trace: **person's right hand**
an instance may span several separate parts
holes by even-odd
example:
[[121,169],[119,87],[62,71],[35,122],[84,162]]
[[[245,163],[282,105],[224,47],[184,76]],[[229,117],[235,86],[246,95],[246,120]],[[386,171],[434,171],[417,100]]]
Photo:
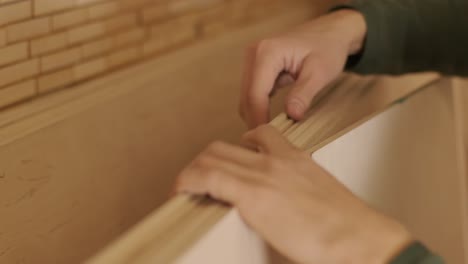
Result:
[[359,52],[362,48],[367,30],[364,18],[359,12],[352,10],[340,10],[318,18],[282,35],[260,41],[251,47],[248,52],[240,105],[240,113],[250,128],[269,122],[269,112],[270,96],[274,91],[276,82],[281,82],[280,77],[285,73],[296,81],[286,99],[285,106],[287,114],[296,121],[302,119],[312,100],[318,92],[342,72],[349,55]]
[[375,210],[359,199],[334,177],[311,159],[310,155],[294,147],[274,128],[268,125],[263,125],[245,134],[242,140],[249,149],[220,142],[212,144],[204,151],[188,166],[179,175],[176,186],[177,192],[204,195],[223,201],[237,208],[244,221],[275,249],[294,263],[315,263],[319,264],[330,263],[388,263],[395,255],[415,240],[402,224]]

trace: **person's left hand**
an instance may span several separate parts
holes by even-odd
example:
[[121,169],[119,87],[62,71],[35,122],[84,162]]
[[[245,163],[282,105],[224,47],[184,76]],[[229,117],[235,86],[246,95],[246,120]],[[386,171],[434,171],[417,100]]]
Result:
[[411,236],[401,224],[370,208],[356,197],[332,176],[313,162],[308,154],[300,151],[287,142],[274,128],[264,125],[245,135],[243,140],[253,146],[258,152],[220,142],[214,143],[203,152],[180,174],[176,188],[180,192],[208,195],[231,204],[237,208],[244,220],[278,251],[298,263],[386,263],[400,250],[412,241]]

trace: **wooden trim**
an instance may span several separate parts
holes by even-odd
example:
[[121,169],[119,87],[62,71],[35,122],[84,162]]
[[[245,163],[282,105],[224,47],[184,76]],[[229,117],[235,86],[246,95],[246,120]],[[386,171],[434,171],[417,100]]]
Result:
[[[309,152],[314,152],[326,144],[392,106],[426,87],[438,84],[441,80],[434,74],[411,77],[405,77],[397,79],[372,77],[364,78],[352,75],[345,76],[327,89],[323,96],[320,96],[308,113],[308,117],[303,122],[295,123],[282,114],[272,121],[271,125],[275,127],[296,146]],[[120,263],[172,263],[205,234],[230,211],[230,208],[206,198],[181,195],[171,200],[164,206],[149,216],[102,252],[87,262],[89,264]]]
[[454,78],[451,81],[451,87],[453,94],[453,107],[455,127],[455,139],[458,162],[457,160],[460,183],[459,187],[462,198],[462,205],[460,209],[463,217],[463,223],[464,249],[465,259],[468,259],[468,184],[468,172],[467,167],[468,161],[468,157],[467,153],[468,149],[468,124],[466,119],[468,115],[468,91],[466,90],[468,86],[468,82],[466,79]]

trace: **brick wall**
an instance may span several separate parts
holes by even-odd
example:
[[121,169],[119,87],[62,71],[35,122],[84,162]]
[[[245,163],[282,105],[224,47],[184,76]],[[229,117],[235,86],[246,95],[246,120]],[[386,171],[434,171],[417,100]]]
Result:
[[200,39],[238,27],[253,23],[280,10],[282,5],[290,4],[295,1],[277,0],[0,0],[0,108],[61,89],[71,87],[77,83],[101,76],[121,67],[126,67],[134,63],[163,54],[183,45],[188,45]]

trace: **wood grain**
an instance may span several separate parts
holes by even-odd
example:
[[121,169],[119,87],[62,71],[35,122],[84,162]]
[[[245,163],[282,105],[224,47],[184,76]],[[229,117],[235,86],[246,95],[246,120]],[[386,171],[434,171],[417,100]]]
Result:
[[[337,81],[314,105],[310,110],[307,117],[304,121],[296,123],[288,119],[284,113],[272,121],[271,125],[275,127],[296,146],[312,153],[327,143],[386,109],[394,104],[429,85],[434,84],[435,75],[426,75],[396,79],[391,79],[372,77],[363,78],[353,75],[348,75]],[[157,212],[146,218],[143,222],[87,263],[89,264],[118,263],[172,263],[188,249],[229,212],[229,208],[206,198],[196,197],[178,196],[164,206],[161,210],[161,215]],[[384,92],[390,89],[395,89],[389,93]]]
[[[296,11],[235,32],[229,35],[207,40],[152,61],[121,71],[102,79],[85,83],[74,89],[55,92],[48,96],[0,112],[0,255],[0,263],[81,263],[166,201],[174,177],[180,168],[207,144],[216,139],[235,142],[246,128],[236,113],[243,60],[244,47],[255,39],[287,28],[303,21],[313,14],[313,10],[296,9]],[[211,123],[202,127],[208,116]]]

